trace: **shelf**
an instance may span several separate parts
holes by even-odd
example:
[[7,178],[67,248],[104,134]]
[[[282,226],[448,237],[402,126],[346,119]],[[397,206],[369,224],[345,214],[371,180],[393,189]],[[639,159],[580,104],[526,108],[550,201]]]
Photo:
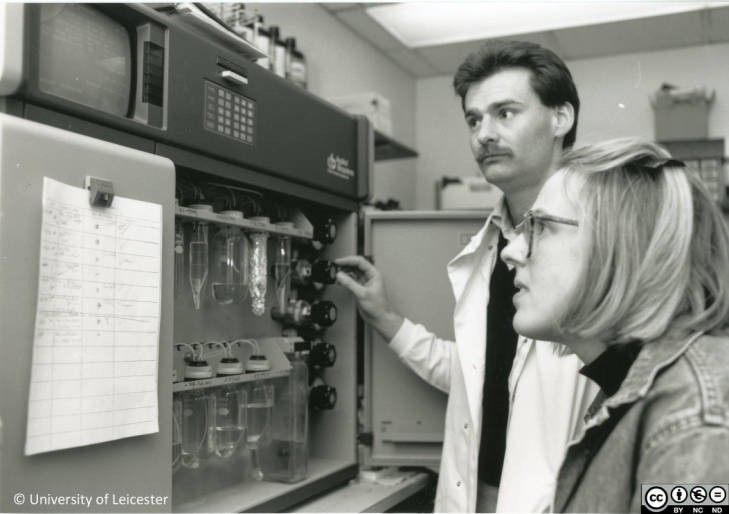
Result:
[[388,136],[375,130],[375,161],[391,160],[395,159],[410,158],[417,157],[418,153],[410,148],[400,143]]
[[255,60],[259,58],[266,57],[267,54],[241,37],[221,26],[206,15],[193,3],[178,3],[174,4],[174,13],[178,15],[190,24],[203,32],[209,36],[223,43],[236,52],[251,60]]
[[241,383],[284,377],[290,375],[290,369],[281,370],[260,372],[249,372],[244,374],[183,382],[178,382],[173,384],[173,393],[188,391]]
[[223,214],[217,213],[185,207],[177,206],[175,212],[176,216],[183,218],[204,221],[217,224],[238,226],[255,232],[265,232],[273,234],[290,236],[303,239],[313,239],[313,229],[309,223],[304,224],[299,220],[295,220],[295,227],[287,227],[245,218],[241,219]]
[[351,476],[356,475],[356,464],[350,461],[310,458],[308,464],[309,476],[304,480],[294,484],[288,484],[264,481],[254,481],[242,482],[236,485],[210,493],[179,505],[173,505],[173,512],[242,512],[250,510],[261,512],[272,512],[283,509],[288,510],[290,506],[314,493],[327,490],[348,480]]

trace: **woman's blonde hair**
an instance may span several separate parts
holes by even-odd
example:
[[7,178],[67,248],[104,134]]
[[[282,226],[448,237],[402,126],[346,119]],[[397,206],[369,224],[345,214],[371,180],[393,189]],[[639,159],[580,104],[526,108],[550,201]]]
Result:
[[566,333],[583,338],[592,338],[610,343],[634,340],[653,340],[670,332],[719,331],[729,327],[729,235],[721,214],[697,175],[686,170],[684,164],[670,159],[670,154],[658,144],[634,139],[617,139],[569,151],[564,154],[561,167],[568,180],[578,180],[579,197],[571,200],[582,209],[584,222],[580,228],[587,242],[587,259],[570,305],[560,324]]

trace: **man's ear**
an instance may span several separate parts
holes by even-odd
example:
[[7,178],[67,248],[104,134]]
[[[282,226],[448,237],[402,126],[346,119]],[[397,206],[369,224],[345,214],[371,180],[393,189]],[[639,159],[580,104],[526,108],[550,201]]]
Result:
[[556,137],[563,137],[570,131],[573,126],[575,121],[574,116],[574,109],[571,103],[567,102],[559,106],[553,107],[554,114],[553,119],[553,129]]

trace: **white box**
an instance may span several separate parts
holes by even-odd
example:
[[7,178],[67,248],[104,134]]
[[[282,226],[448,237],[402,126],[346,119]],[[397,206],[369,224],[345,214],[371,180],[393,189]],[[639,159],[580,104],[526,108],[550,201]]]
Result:
[[502,195],[501,190],[495,186],[489,183],[482,177],[444,177],[438,181],[438,210],[486,210],[493,209]]
[[376,130],[388,136],[392,137],[392,126],[391,105],[389,100],[377,92],[366,92],[329,98],[328,100],[338,107],[354,115],[363,115],[368,118]]

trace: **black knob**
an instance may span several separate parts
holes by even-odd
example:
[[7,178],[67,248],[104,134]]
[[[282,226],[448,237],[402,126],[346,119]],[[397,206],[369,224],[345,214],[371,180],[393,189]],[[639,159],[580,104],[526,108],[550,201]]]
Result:
[[336,226],[331,218],[327,218],[326,220],[315,225],[313,231],[313,241],[325,244],[332,244],[336,238],[337,232]]
[[323,342],[319,342],[312,347],[310,354],[310,361],[313,367],[332,367],[336,361],[337,355],[336,348],[331,344]]
[[327,300],[322,300],[316,301],[311,305],[311,313],[310,318],[312,322],[323,327],[327,327],[333,325],[337,318],[338,313],[336,305],[332,302]]
[[314,282],[325,284],[334,284],[336,281],[337,266],[331,261],[327,260],[316,260],[312,265],[312,270],[311,277]]
[[337,393],[335,388],[328,385],[316,385],[310,389],[309,405],[312,409],[319,410],[330,410],[334,408],[337,400]]

